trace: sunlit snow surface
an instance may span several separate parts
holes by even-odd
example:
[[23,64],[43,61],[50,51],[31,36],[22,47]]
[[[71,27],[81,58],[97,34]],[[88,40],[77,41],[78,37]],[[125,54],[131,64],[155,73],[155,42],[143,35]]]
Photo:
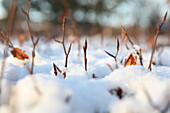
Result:
[[[98,36],[93,39],[88,39],[88,49],[87,53],[88,67],[88,71],[84,71],[84,59],[83,48],[78,53],[78,45],[75,43],[72,48],[67,69],[64,68],[64,56],[62,46],[55,42],[46,43],[42,41],[40,41],[36,50],[34,73],[33,75],[29,75],[29,70],[31,59],[31,42],[26,42],[21,48],[16,40],[12,41],[16,47],[26,51],[30,58],[30,61],[22,61],[18,60],[11,55],[9,50],[9,55],[6,60],[5,73],[2,82],[2,91],[0,101],[1,104],[0,109],[0,113],[12,113],[10,112],[19,113],[158,113],[165,108],[170,100],[170,88],[169,90],[170,81],[170,58],[169,47],[165,47],[161,55],[155,54],[155,60],[158,65],[153,67],[151,72],[147,68],[151,50],[145,50],[143,53],[143,59],[145,66],[143,67],[139,65],[124,67],[123,63],[125,58],[134,50],[128,50],[121,44],[118,56],[118,62],[119,69],[116,69],[115,60],[103,51],[106,50],[115,55],[116,51],[116,41],[113,39],[105,39],[103,47]],[[67,74],[66,80],[63,77],[59,72],[57,77],[53,73],[53,62],[62,70],[66,70]],[[120,99],[115,92],[111,92],[118,88],[122,88],[122,98]],[[2,62],[3,52],[3,46],[0,50],[0,57]],[[106,64],[110,64],[114,70],[113,73]],[[41,93],[39,95],[35,89],[35,85]],[[81,46],[84,42],[84,39],[81,40]],[[93,73],[98,78],[93,78]],[[153,108],[153,104],[158,108]],[[139,45],[141,47],[147,45]],[[36,79],[36,82],[32,81]]]

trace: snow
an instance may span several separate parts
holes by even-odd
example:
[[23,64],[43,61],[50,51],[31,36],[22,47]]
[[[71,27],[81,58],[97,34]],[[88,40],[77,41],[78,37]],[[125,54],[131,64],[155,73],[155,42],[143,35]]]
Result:
[[[36,53],[34,70],[34,74],[30,75],[28,71],[31,65],[31,42],[25,42],[24,46],[20,47],[16,40],[12,41],[16,47],[20,48],[26,51],[30,59],[25,61],[19,60],[11,55],[9,50],[9,55],[6,60],[6,64],[2,81],[2,91],[0,97],[0,113],[48,113],[108,113],[158,113],[167,105],[170,100],[169,95],[170,69],[169,58],[170,54],[168,52],[170,47],[165,47],[164,50],[160,56],[156,58],[156,64],[158,65],[153,65],[152,71],[147,70],[147,66],[150,56],[151,51],[149,50],[143,52],[143,59],[145,66],[133,65],[125,67],[121,61],[125,59],[130,54],[128,53],[135,51],[131,49],[127,51],[122,44],[118,55],[117,60],[120,68],[116,69],[116,64],[114,59],[106,54],[103,50],[109,50],[110,53],[114,55],[116,48],[116,40],[108,41],[106,38],[102,47],[97,43],[99,36],[96,37],[88,40],[87,58],[88,62],[87,73],[84,68],[84,56],[82,48],[79,54],[78,51],[78,47],[77,43],[74,43],[69,57],[68,68],[64,68],[64,57],[62,46],[54,41],[46,43],[41,40],[36,49]],[[57,76],[54,75],[53,64],[54,62],[62,71],[66,71],[67,75],[66,79],[58,72]],[[149,96],[153,102],[160,109],[154,109],[150,103]],[[2,60],[3,48],[1,48],[0,51],[1,60]],[[143,47],[142,46],[134,45],[137,50]],[[107,64],[111,65],[114,71],[111,71]],[[84,39],[82,39],[80,43],[84,44]],[[117,94],[118,88],[121,94]],[[92,77],[95,73],[96,78]],[[162,63],[157,63],[159,60]],[[170,110],[166,112],[170,112]]]

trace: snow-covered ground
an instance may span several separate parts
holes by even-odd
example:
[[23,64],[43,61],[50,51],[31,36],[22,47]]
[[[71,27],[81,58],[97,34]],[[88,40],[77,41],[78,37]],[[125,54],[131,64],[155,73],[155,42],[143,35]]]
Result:
[[[114,59],[105,53],[104,49],[114,55],[116,54],[116,41],[112,38],[108,38],[104,39],[104,43],[102,47],[101,44],[100,39],[97,35],[96,38],[87,38],[88,42],[87,58],[88,62],[87,69],[87,73],[84,68],[84,56],[82,46],[79,54],[77,42],[73,44],[69,57],[68,68],[64,69],[64,53],[61,44],[56,43],[55,41],[47,42],[40,41],[36,49],[34,74],[30,75],[28,69],[30,65],[29,61],[22,61],[15,58],[10,53],[11,48],[9,50],[5,68],[4,76],[2,80],[2,91],[0,97],[0,113],[170,113],[169,105],[170,107],[170,66],[170,53],[169,51],[170,47],[164,47],[162,53],[156,51],[154,59],[155,63],[160,65],[153,65],[152,72],[147,69],[149,61],[151,50],[143,50],[143,58],[144,66],[141,66],[138,59],[137,65],[132,65],[124,67],[124,61],[130,53],[134,53],[133,49],[128,50],[121,44],[117,59],[118,59],[118,69],[116,69],[116,64]],[[31,56],[32,46],[30,41],[26,42],[20,47],[17,40],[11,40],[14,46],[26,51],[31,61]],[[53,64],[54,62],[62,71],[66,71],[67,75],[66,79],[58,72],[57,76],[54,75]],[[4,45],[0,49],[0,58],[2,62],[3,52]],[[107,65],[108,64],[114,69],[113,73]],[[81,46],[84,44],[84,40],[82,37]],[[144,44],[140,47],[147,48]]]

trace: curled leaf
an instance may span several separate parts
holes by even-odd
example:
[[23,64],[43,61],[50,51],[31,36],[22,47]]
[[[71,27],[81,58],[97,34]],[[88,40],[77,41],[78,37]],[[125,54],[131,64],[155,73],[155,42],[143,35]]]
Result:
[[22,60],[29,59],[28,55],[24,52],[26,51],[22,51],[21,49],[17,48],[13,48],[13,51],[12,49],[11,54],[14,56],[12,57],[16,57],[18,59]]
[[125,64],[124,65],[125,67],[131,65],[137,65],[137,56],[135,56],[132,54],[131,53],[127,59],[125,59]]

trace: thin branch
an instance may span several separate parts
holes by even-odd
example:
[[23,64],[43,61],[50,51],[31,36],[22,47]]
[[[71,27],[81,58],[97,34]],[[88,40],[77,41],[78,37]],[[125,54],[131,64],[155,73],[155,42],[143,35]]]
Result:
[[86,39],[83,46],[84,54],[84,61],[85,71],[87,71],[87,39]]
[[62,45],[64,50],[65,56],[67,54],[65,44],[65,16],[64,16],[62,24]]
[[114,71],[110,64],[107,64],[107,65],[112,72]]
[[[139,57],[140,63],[143,67],[143,63],[142,59],[143,61],[142,53],[142,49],[138,50],[136,49],[134,44],[128,35],[124,27],[121,25],[122,35],[123,38],[127,38],[130,43],[135,51],[136,51],[136,53]],[[126,46],[127,48],[127,45]]]
[[[72,41],[69,46],[68,51],[66,50],[65,43],[65,18],[66,20],[65,14],[62,20],[62,41],[55,40],[56,42],[62,44],[65,56],[65,68],[67,68],[68,64],[68,57],[70,53],[72,45]],[[63,73],[64,78],[66,78],[66,72]]]
[[166,20],[168,12],[166,12],[162,21],[160,25],[158,22],[157,29],[154,42],[153,44],[152,51],[149,64],[148,68],[151,72],[152,68],[151,66],[152,64],[154,55],[156,47],[156,43],[157,43],[158,36],[162,27]]
[[104,52],[107,53],[107,54],[115,59],[116,57],[110,53],[106,51]]
[[117,37],[117,44],[116,55],[115,56],[110,53],[106,51],[105,51],[107,54],[115,59],[116,67],[117,68],[118,68],[117,57],[119,50],[120,47],[119,40]]
[[[31,65],[31,69],[29,69],[29,70],[30,75],[33,75],[34,68],[35,54],[35,49],[39,41],[40,37],[39,36],[35,42],[34,39],[32,31],[30,26],[29,13],[31,2],[31,0],[27,0],[27,4],[26,7],[27,7],[26,11],[20,7],[21,12],[25,15],[26,21],[29,29],[29,33],[30,35],[33,47],[32,52],[32,58]],[[30,77],[32,78],[32,82],[34,83],[34,88],[38,95],[41,95],[41,92],[38,87],[36,78],[34,76]]]
[[57,68],[56,70],[57,67],[54,62],[53,64],[54,73],[57,77]]

